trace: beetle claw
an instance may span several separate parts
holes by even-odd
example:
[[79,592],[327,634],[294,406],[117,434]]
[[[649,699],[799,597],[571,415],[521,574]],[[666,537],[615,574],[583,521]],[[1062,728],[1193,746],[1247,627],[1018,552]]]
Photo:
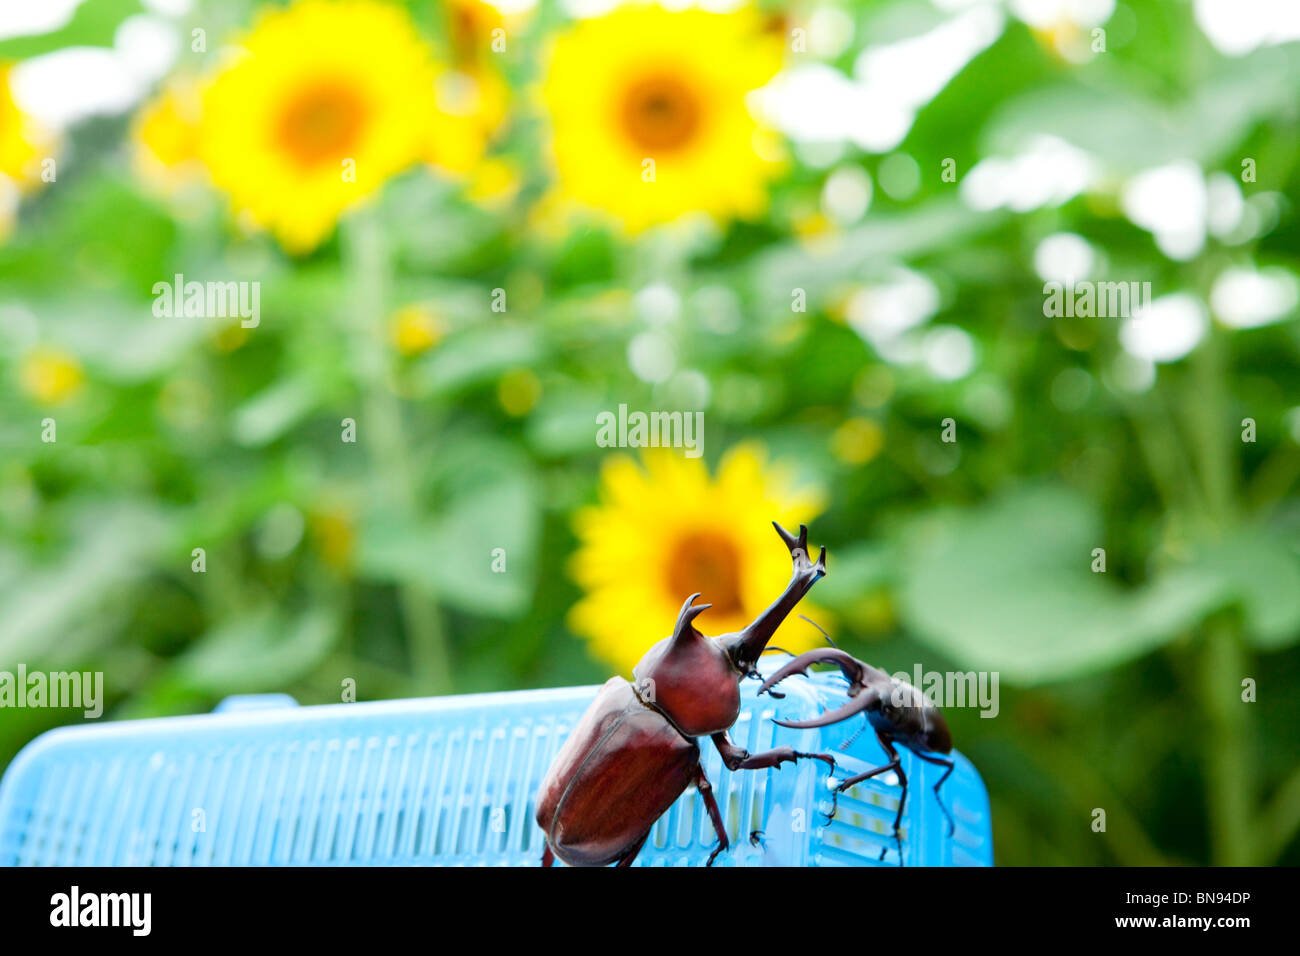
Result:
[[826,825],[830,825],[833,821],[838,811],[838,798],[840,791],[836,788],[831,788],[831,810],[826,816]]

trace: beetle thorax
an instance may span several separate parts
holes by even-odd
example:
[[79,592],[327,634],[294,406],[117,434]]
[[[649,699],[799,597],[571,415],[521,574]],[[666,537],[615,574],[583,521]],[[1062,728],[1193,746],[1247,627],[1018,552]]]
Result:
[[942,714],[919,689],[905,681],[891,677],[889,690],[880,703],[880,708],[871,723],[889,736],[912,748],[948,752],[951,748],[951,738]]
[[662,712],[687,736],[702,736],[728,729],[738,717],[740,708],[739,685],[740,675],[720,643],[692,629],[678,638],[665,638],[650,648],[633,670],[637,691],[644,701]]

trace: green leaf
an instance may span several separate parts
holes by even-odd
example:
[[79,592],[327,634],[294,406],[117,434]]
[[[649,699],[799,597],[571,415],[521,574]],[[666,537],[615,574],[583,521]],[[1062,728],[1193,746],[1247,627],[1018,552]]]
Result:
[[12,574],[0,589],[0,663],[33,662],[67,645],[74,637],[71,632],[88,617],[98,614],[105,603],[127,585],[145,575],[167,542],[167,523],[157,509],[134,501],[90,502],[66,509],[64,524],[80,531],[65,549],[66,558],[55,564]]
[[541,360],[541,340],[536,330],[527,326],[505,323],[472,327],[449,337],[415,371],[414,376],[419,384],[435,394],[451,393],[496,377],[510,369],[518,367],[535,367]]
[[1112,169],[1130,173],[1177,160],[1192,159],[1206,166],[1226,160],[1257,123],[1271,115],[1282,114],[1293,105],[1300,69],[1295,56],[1279,48],[1261,50],[1250,56],[1218,63],[1214,74],[1176,107],[1168,107],[1124,87],[1070,82],[1024,94],[999,112],[984,136],[986,152],[1011,154],[1036,137],[1050,134],[1102,158]]
[[448,472],[440,486],[441,511],[434,517],[414,518],[393,507],[378,508],[364,518],[358,547],[358,568],[371,577],[408,584],[438,597],[443,603],[475,614],[504,618],[516,617],[529,607],[536,578],[535,555],[540,524],[538,483],[527,461],[514,452],[488,442],[465,441],[438,464]]
[[837,610],[849,607],[861,600],[864,594],[887,584],[892,580],[894,557],[892,548],[886,545],[866,544],[836,550],[830,559],[830,573],[818,584],[815,601],[825,606]]
[[1212,579],[1217,593],[1224,593],[1228,602],[1240,608],[1245,636],[1259,649],[1269,651],[1279,650],[1300,641],[1300,560],[1293,549],[1266,528],[1244,527],[1224,539],[1202,547],[1185,573]]
[[69,47],[84,46],[113,47],[116,28],[130,16],[144,12],[140,0],[83,0],[67,23],[59,29],[45,34],[19,36],[0,41],[0,60],[15,60],[36,56]]
[[314,608],[290,618],[268,609],[224,623],[199,639],[176,664],[175,678],[189,688],[214,694],[242,693],[278,690],[310,673],[334,648],[339,632],[337,615],[329,608]]
[[207,320],[155,317],[148,302],[137,304],[117,299],[59,298],[33,303],[33,309],[43,321],[49,341],[67,350],[115,384],[126,385],[154,379],[177,367],[185,355],[208,335],[211,327]]
[[547,396],[529,418],[527,426],[527,435],[530,445],[542,455],[555,456],[582,454],[590,451],[597,429],[597,417],[600,412],[608,410],[608,399],[590,391],[560,393],[554,396]]
[[507,480],[465,498],[434,528],[431,539],[437,559],[429,562],[439,592],[445,602],[473,612],[503,617],[515,616],[527,608],[534,584],[534,555],[537,533],[536,488],[527,480]]
[[809,307],[824,307],[846,282],[860,282],[884,263],[913,258],[960,246],[1001,225],[1007,217],[1003,214],[975,212],[954,197],[929,201],[904,212],[873,215],[868,223],[846,231],[831,249],[810,251],[806,243],[791,241],[755,256],[748,270],[759,302],[773,303],[773,313],[789,314],[791,289],[807,289]]
[[1049,486],[1014,492],[976,511],[945,509],[921,519],[903,532],[898,603],[903,622],[922,639],[968,668],[998,671],[1009,682],[1028,685],[1066,678],[1114,666],[1151,651],[1194,624],[1228,597],[1226,588],[1210,573],[1190,569],[1150,587],[1128,593],[1109,583],[1104,574],[1091,572],[1092,549],[1104,546],[1100,521],[1092,506],[1069,490]]
[[320,397],[318,391],[310,381],[299,378],[276,383],[249,399],[234,411],[232,423],[232,433],[236,442],[247,447],[264,446],[280,437],[315,409]]

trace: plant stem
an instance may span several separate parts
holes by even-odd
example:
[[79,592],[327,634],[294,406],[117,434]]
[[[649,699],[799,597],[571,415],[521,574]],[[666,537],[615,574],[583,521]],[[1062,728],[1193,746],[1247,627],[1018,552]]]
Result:
[[1195,499],[1195,490],[1189,477],[1190,463],[1181,452],[1167,415],[1159,414],[1154,407],[1159,398],[1153,394],[1146,405],[1126,396],[1120,398],[1131,423],[1153,483],[1169,512],[1176,512],[1182,503]]
[[1035,749],[1035,759],[1048,769],[1047,777],[1055,781],[1067,798],[1074,801],[1083,820],[1098,804],[1106,810],[1108,827],[1106,834],[1107,845],[1123,866],[1166,866],[1174,862],[1167,858],[1151,840],[1119,794],[1097,775],[1094,766],[1060,738],[1044,741],[1046,746]]
[[1206,743],[1206,773],[1212,862],[1217,865],[1248,865],[1253,861],[1254,849],[1250,824],[1254,815],[1252,765],[1246,744],[1247,732],[1245,707],[1240,698],[1240,679],[1245,667],[1240,641],[1233,623],[1226,617],[1207,622],[1203,660],[1202,689],[1210,730]]
[[1271,804],[1262,815],[1258,829],[1256,865],[1274,865],[1300,830],[1300,769],[1296,769],[1287,779],[1278,790]]
[[[1249,713],[1240,697],[1240,683],[1248,667],[1238,619],[1222,614],[1205,623],[1200,691],[1209,726],[1206,756],[1207,803],[1209,812],[1212,861],[1219,865],[1247,865],[1254,857],[1251,823],[1254,817],[1254,767],[1249,748]],[[1213,532],[1221,535],[1235,522],[1233,453],[1226,443],[1235,430],[1227,417],[1227,405],[1223,389],[1223,340],[1213,328],[1193,357],[1194,382],[1189,404],[1199,476]]]
[[1223,382],[1226,371],[1222,355],[1223,341],[1220,333],[1212,328],[1205,341],[1193,356],[1194,388],[1188,404],[1192,426],[1193,450],[1197,460],[1200,481],[1209,516],[1220,531],[1231,525],[1235,517],[1234,487],[1235,456],[1228,442],[1228,436],[1237,434],[1234,423],[1229,420]]
[[[344,254],[351,290],[351,324],[357,380],[362,396],[363,422],[358,424],[358,435],[371,450],[378,501],[388,502],[409,521],[416,517],[417,497],[402,424],[402,407],[392,387],[391,357],[385,348],[386,282],[391,268],[383,228],[373,209],[353,212],[344,234]],[[450,657],[436,600],[409,581],[399,584],[399,598],[408,636],[412,668],[418,685],[431,694],[445,694],[452,688]]]

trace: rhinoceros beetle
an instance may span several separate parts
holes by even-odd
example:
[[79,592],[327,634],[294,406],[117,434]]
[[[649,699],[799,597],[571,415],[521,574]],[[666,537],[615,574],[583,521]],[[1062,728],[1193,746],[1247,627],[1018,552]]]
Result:
[[700,763],[698,737],[709,736],[728,770],[772,768],[804,758],[822,760],[833,770],[836,762],[830,754],[802,753],[784,745],[755,755],[731,742],[727,732],[740,714],[740,680],[758,676],[755,665],[779,625],[826,571],[824,546],[815,563],[809,558],[806,526],[800,525],[798,538],[773,522],[790,552],[793,565],[792,577],[782,594],[743,631],[707,638],[693,626],[694,619],[712,605],[694,605],[698,592],[684,601],[672,635],[653,645],[633,670],[634,683],[616,676],[605,683],[552,762],[538,794],[536,818],[547,840],[541,865],[552,866],[555,857],[577,866],[632,865],[657,820],[691,784],[697,786],[719,840],[708,859],[708,866],[729,846],[728,835],[709,782]]
[[[936,755],[950,753],[952,749],[951,733],[940,711],[915,687],[832,646],[808,651],[787,662],[764,681],[758,692],[782,696],[772,690],[775,685],[795,673],[804,673],[815,663],[835,663],[849,682],[849,702],[812,719],[797,721],[774,720],[778,725],[796,729],[819,727],[846,720],[860,713],[864,715],[889,759],[886,764],[854,775],[838,783],[834,790],[834,797],[865,780],[892,771],[897,775],[902,790],[893,827],[894,839],[899,843],[899,830],[907,793],[907,779],[894,745],[901,745],[913,752],[918,759],[946,768],[932,790],[948,822],[950,835],[955,829],[953,819],[939,796],[939,788],[953,771],[954,763],[950,758]],[[830,817],[836,812],[833,801]]]

